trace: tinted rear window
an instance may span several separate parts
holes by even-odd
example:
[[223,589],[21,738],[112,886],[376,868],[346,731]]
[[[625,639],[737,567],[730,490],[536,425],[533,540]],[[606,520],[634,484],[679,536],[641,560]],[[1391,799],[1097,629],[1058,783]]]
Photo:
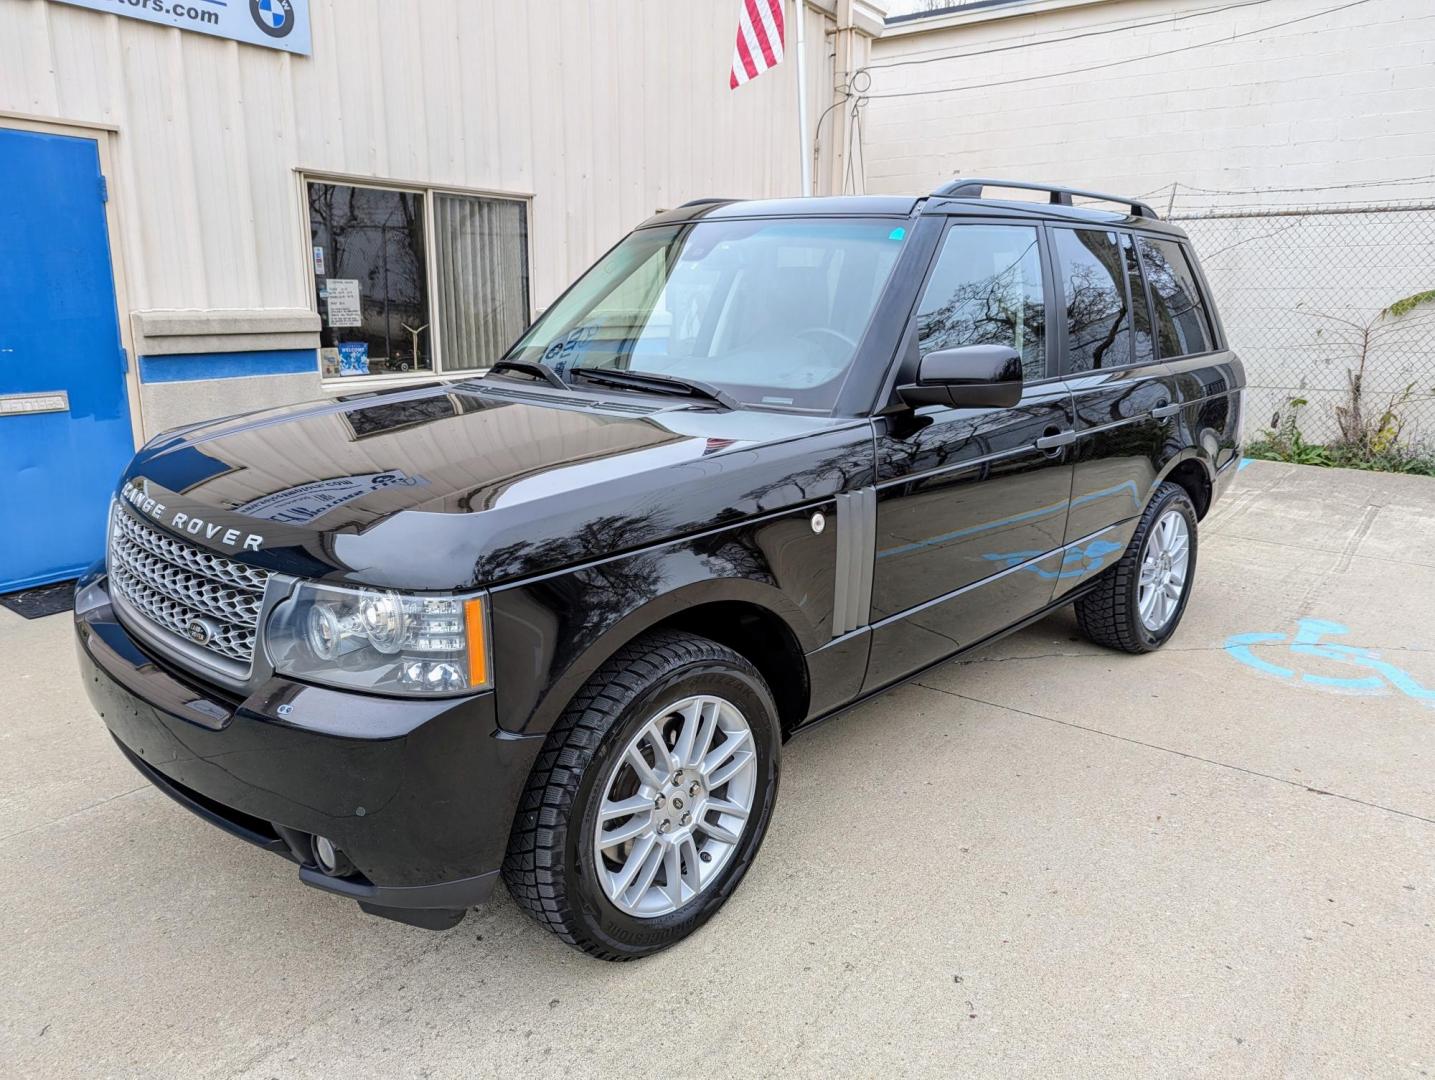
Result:
[[1214,346],[1210,326],[1192,268],[1181,245],[1172,241],[1139,236],[1138,244],[1155,314],[1157,346],[1160,360],[1210,351]]
[[1130,320],[1122,256],[1117,233],[1097,230],[1056,228],[1052,231],[1065,297],[1067,344],[1064,372],[1070,373],[1124,366],[1132,363]]

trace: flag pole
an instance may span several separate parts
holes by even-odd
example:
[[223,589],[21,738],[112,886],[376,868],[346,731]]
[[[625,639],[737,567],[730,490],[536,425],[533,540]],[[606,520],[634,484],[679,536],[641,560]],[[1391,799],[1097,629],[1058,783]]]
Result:
[[797,105],[799,136],[801,193],[804,197],[812,195],[812,158],[808,144],[808,126],[805,34],[805,12],[806,0],[796,0],[796,53]]

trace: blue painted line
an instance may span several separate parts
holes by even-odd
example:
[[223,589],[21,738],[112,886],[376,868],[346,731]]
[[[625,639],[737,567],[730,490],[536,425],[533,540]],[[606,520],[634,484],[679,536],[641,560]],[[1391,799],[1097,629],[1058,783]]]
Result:
[[1242,458],[1238,467],[1238,471],[1244,470],[1254,459],[1248,458]]
[[141,380],[147,383],[159,383],[289,374],[318,373],[317,353],[312,349],[144,356],[139,358]]

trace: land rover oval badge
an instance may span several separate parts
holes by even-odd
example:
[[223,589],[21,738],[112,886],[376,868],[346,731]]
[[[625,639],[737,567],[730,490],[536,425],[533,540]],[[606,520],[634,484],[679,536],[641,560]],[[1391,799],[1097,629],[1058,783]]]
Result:
[[204,620],[192,620],[186,628],[186,635],[190,641],[201,646],[209,645],[213,635],[211,627]]

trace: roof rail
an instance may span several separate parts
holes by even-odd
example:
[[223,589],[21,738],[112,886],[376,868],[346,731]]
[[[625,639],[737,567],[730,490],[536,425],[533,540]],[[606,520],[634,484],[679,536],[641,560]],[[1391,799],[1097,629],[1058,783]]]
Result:
[[689,200],[679,205],[679,209],[693,206],[728,202],[733,200],[723,197],[703,197]]
[[1049,202],[1056,205],[1071,206],[1073,196],[1115,203],[1129,207],[1132,216],[1156,219],[1158,216],[1149,204],[1130,197],[1055,185],[987,178],[956,178],[933,192],[931,197],[943,197],[981,199],[985,188],[994,187],[1049,192]]

